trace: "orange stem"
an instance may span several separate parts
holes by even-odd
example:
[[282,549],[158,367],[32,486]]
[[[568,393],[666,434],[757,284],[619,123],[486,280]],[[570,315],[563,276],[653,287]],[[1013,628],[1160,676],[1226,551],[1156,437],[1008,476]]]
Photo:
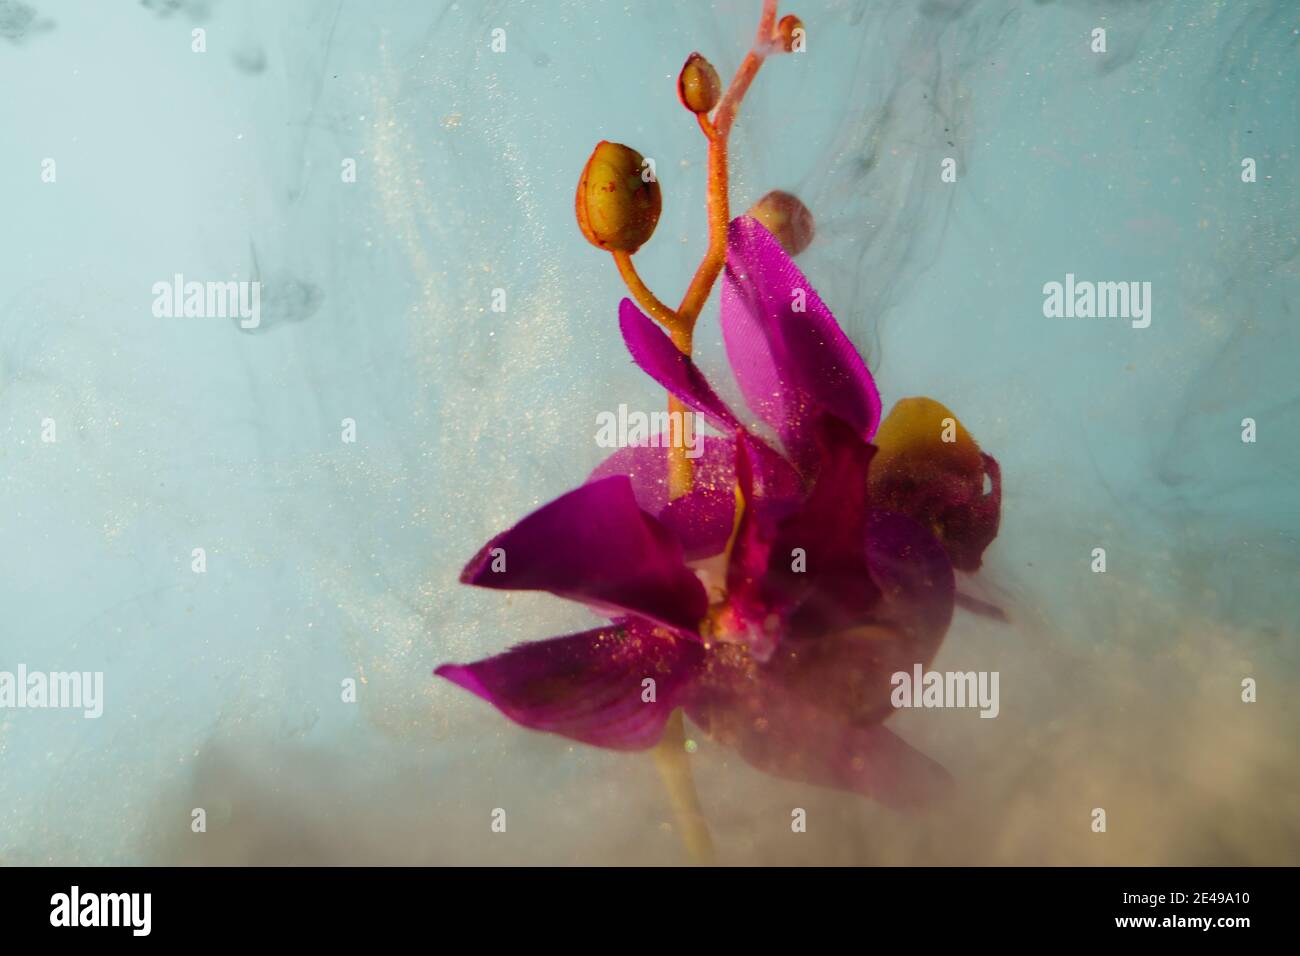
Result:
[[709,230],[709,244],[704,258],[697,270],[677,311],[682,320],[692,328],[726,261],[726,232],[730,220],[729,199],[728,138],[740,104],[768,53],[771,49],[776,20],[777,0],[765,0],[753,48],[749,51],[715,110],[712,121],[701,115],[700,124],[708,141],[707,203]]

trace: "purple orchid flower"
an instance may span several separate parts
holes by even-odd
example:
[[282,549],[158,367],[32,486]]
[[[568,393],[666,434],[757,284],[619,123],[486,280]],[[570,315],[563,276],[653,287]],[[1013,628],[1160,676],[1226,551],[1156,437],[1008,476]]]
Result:
[[867,795],[895,808],[921,804],[946,790],[946,770],[885,728],[893,673],[931,662],[951,622],[956,594],[954,569],[974,570],[997,531],[1000,503],[999,469],[941,405],[929,399],[904,399],[882,423],[880,398],[865,364],[820,298],[771,234],[752,218],[731,222],[721,312],[727,354],[746,402],[779,439],[784,455],[742,425],[690,359],[626,298],[620,305],[620,328],[633,359],[650,376],[722,434],[706,438],[691,491],[670,501],[665,450],[645,445],[620,449],[596,470],[586,484],[550,503],[487,543],[463,571],[461,581],[483,587],[546,591],[584,603],[611,619],[605,627],[524,645],[475,663],[442,665],[435,672],[483,698],[520,725],[608,748],[637,751],[656,744],[674,708],[764,772]]

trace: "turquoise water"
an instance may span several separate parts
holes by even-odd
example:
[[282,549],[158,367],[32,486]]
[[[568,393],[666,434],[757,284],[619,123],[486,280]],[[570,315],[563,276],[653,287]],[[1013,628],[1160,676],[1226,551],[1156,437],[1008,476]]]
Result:
[[[589,614],[543,594],[505,595],[458,586],[455,575],[487,537],[579,481],[605,454],[592,439],[596,414],[624,403],[657,408],[661,394],[628,360],[616,328],[619,276],[573,224],[573,186],[596,140],[623,141],[656,159],[665,212],[637,267],[664,298],[678,298],[705,248],[703,137],[673,95],[680,62],[698,48],[728,77],[751,43],[758,0],[702,2],[65,2],[8,0],[0,15],[0,495],[0,669],[103,671],[104,711],[0,709],[0,862],[12,863],[680,862],[683,853],[650,758],[606,753],[519,729],[430,670],[589,625]],[[958,613],[935,667],[1001,672],[1001,715],[909,711],[890,725],[953,770],[960,791],[950,806],[905,818],[857,798],[765,777],[706,739],[692,761],[722,863],[1295,863],[1300,851],[1296,619],[1300,619],[1299,270],[1300,5],[1289,0],[803,2],[808,52],[768,61],[743,105],[732,144],[734,212],[776,187],[799,194],[819,227],[800,265],[868,359],[885,400],[929,394],[947,404],[1003,467],[1003,528],[973,589],[1008,609],[1009,625]],[[261,321],[155,316],[153,285],[175,276],[263,282]],[[1043,286],[1078,280],[1151,282],[1150,327],[1119,318],[1047,318]],[[697,336],[701,365],[732,399],[713,295]],[[808,810],[808,834],[790,834],[791,807]],[[489,830],[494,808],[511,814],[506,835]],[[1242,679],[1257,680],[1258,702],[1241,702]],[[1107,833],[1090,830],[1095,807],[1108,810]],[[193,809],[207,811],[207,833],[191,831]]]

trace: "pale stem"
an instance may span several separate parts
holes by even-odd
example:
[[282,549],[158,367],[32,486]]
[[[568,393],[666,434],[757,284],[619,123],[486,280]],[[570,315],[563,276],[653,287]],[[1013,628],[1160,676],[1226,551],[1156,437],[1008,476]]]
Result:
[[674,710],[667,723],[663,736],[653,752],[656,765],[668,791],[680,835],[693,861],[701,865],[712,865],[714,861],[713,843],[696,793],[685,747],[686,743],[683,717],[681,710]]

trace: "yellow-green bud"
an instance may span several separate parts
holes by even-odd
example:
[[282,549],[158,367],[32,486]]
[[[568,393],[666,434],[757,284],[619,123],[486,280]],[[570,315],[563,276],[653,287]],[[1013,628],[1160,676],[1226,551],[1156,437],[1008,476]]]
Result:
[[638,152],[622,144],[600,141],[584,167],[576,192],[575,207],[578,224],[583,234],[594,246],[609,251],[634,252],[652,236],[661,211],[661,192],[652,167]]
[[691,53],[684,65],[678,77],[678,93],[680,101],[690,111],[697,114],[706,114],[716,106],[721,96],[721,82],[717,71],[709,61],[698,53]]

